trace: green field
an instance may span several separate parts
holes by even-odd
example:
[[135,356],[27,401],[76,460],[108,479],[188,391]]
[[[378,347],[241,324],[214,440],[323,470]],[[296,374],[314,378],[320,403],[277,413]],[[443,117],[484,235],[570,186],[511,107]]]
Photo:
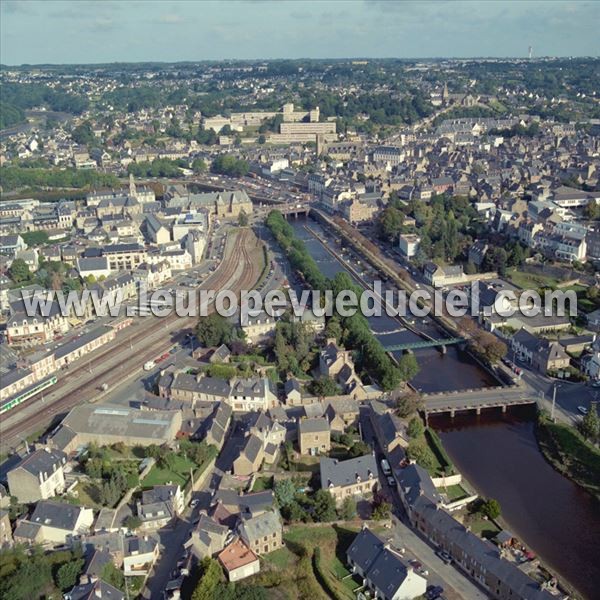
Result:
[[560,282],[554,277],[547,275],[529,273],[512,269],[508,269],[506,276],[507,279],[516,286],[524,290],[527,289],[536,289],[542,287],[556,287]]
[[190,478],[190,470],[196,468],[196,464],[184,456],[174,454],[171,469],[160,468],[156,463],[142,482],[143,487],[150,487],[165,484],[171,482],[174,484],[178,484],[183,488]]

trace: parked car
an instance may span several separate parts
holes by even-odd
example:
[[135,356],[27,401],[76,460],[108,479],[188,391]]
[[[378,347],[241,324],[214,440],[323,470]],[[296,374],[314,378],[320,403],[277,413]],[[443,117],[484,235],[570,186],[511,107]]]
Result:
[[453,559],[452,558],[448,552],[441,550],[437,550],[436,555],[446,564],[448,564],[452,563]]
[[390,486],[391,487],[395,487],[396,483],[394,478],[390,476],[388,476],[387,479],[387,481]]
[[195,508],[198,505],[199,501],[197,498],[195,498],[190,501],[189,505],[191,508]]
[[577,409],[581,414],[585,416],[586,415],[588,414],[588,409],[584,406],[578,406]]
[[444,591],[443,587],[439,586],[437,586],[431,585],[433,586],[428,586],[425,596],[428,600],[431,600],[438,599]]

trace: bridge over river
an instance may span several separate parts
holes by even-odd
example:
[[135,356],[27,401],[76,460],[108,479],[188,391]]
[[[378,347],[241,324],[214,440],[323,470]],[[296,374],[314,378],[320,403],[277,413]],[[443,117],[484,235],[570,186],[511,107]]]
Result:
[[504,413],[508,407],[521,405],[534,404],[540,399],[540,394],[523,385],[510,387],[483,388],[474,390],[453,391],[428,394],[423,395],[425,418],[430,414],[447,413],[453,418],[456,412],[469,411],[475,411],[478,415],[484,408],[501,408]]

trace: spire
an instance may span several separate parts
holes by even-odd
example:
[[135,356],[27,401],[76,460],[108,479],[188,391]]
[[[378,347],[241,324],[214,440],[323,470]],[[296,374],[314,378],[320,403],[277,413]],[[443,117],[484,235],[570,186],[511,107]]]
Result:
[[136,186],[134,181],[134,177],[133,173],[130,173],[129,178],[129,194],[132,198],[137,196],[136,190]]

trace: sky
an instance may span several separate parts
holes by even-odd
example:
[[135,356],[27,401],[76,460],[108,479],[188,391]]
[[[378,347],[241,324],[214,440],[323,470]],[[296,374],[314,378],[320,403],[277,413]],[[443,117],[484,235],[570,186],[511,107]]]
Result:
[[194,61],[218,59],[389,57],[397,58],[526,56],[530,44],[535,56],[600,56],[600,0],[557,1],[369,0],[61,0],[0,0],[0,63],[7,64],[136,62],[145,61]]

